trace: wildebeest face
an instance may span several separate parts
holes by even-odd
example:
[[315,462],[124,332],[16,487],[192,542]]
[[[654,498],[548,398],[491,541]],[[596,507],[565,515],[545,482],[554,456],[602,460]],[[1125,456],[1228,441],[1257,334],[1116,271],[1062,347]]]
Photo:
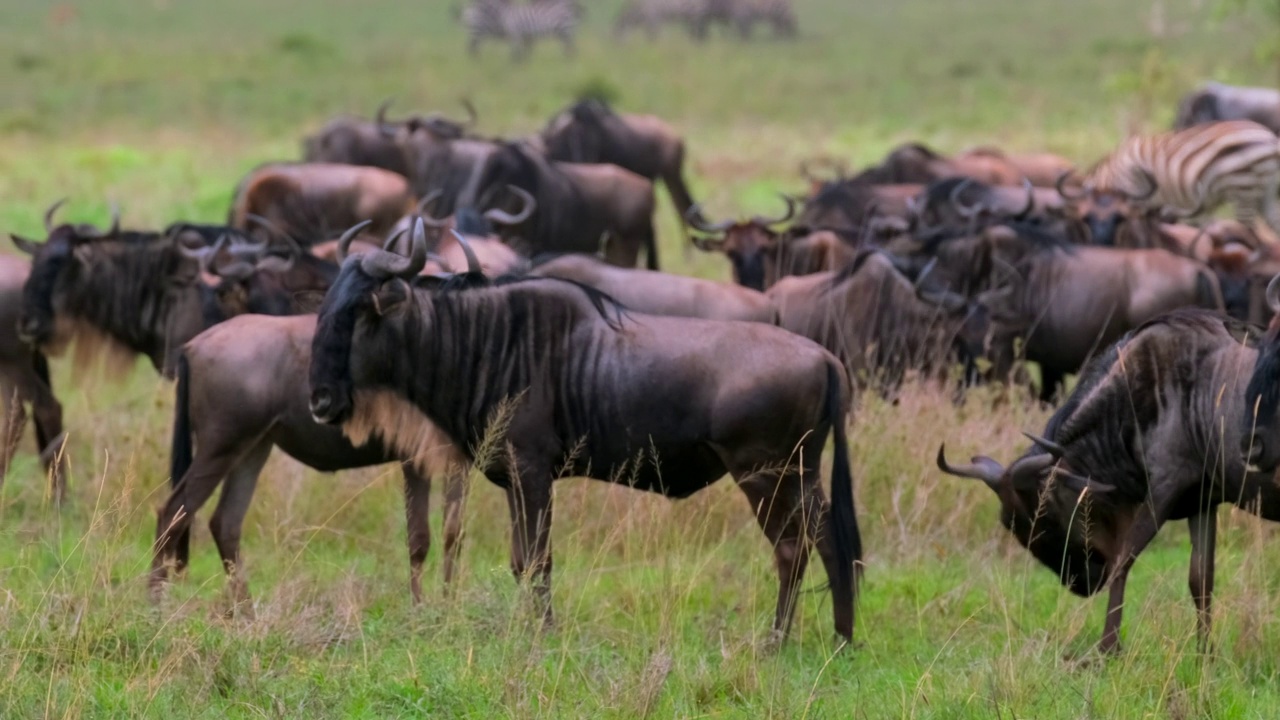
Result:
[[[1264,472],[1270,473],[1280,466],[1280,436],[1277,432],[1280,428],[1280,402],[1280,316],[1273,318],[1267,332],[1259,343],[1259,351],[1254,370],[1246,389],[1241,445],[1241,452],[1249,464]],[[1273,313],[1280,312],[1280,275],[1269,283],[1266,292],[1266,300]]]
[[711,252],[724,252],[732,264],[736,283],[761,292],[778,280],[776,253],[780,250],[779,231],[774,227],[790,220],[795,215],[796,205],[795,200],[788,196],[781,196],[787,205],[787,213],[777,218],[754,216],[750,220],[740,221],[727,220],[717,223],[706,222],[701,216],[697,206],[691,207],[686,219],[692,229],[710,236],[694,237],[693,241],[700,250]]
[[1116,193],[1099,192],[1092,194],[1080,202],[1079,207],[1080,216],[1089,229],[1093,245],[1114,246],[1119,228],[1125,222],[1130,208],[1124,196]]

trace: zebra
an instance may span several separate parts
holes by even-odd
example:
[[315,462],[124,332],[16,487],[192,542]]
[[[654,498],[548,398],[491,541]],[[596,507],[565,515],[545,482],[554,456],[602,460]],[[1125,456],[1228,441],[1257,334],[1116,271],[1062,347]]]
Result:
[[683,24],[690,33],[694,34],[695,28],[707,10],[708,4],[707,0],[628,0],[619,11],[615,24],[615,34],[620,37],[625,36],[630,30],[642,26],[650,39],[654,39],[663,24]]
[[461,19],[469,34],[469,53],[474,56],[478,54],[481,41],[486,38],[502,39],[512,44],[512,60],[526,59],[536,39],[554,36],[563,44],[566,56],[574,53],[574,36],[581,14],[581,6],[574,0],[541,0],[520,4],[504,0],[473,0],[462,10]]
[[[1209,213],[1226,204],[1234,205],[1237,220],[1252,228],[1260,216],[1273,231],[1280,236],[1280,205],[1276,202],[1280,187],[1280,140],[1270,129],[1251,121],[1224,121],[1194,126],[1184,130],[1130,138],[1088,172],[1082,186],[1085,194],[1109,193],[1124,196],[1136,204],[1163,210],[1166,217],[1185,219]],[[1065,175],[1059,178],[1059,191],[1063,190]]]
[[797,22],[792,0],[732,0],[732,22],[743,39],[749,39],[756,24],[763,23],[771,26],[775,37],[794,37],[797,32]]

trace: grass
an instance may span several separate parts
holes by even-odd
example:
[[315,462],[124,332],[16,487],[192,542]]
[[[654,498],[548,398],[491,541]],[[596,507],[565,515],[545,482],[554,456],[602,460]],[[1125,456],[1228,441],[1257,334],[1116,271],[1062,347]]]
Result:
[[[507,569],[508,522],[502,496],[476,477],[467,511],[463,576],[452,599],[440,592],[438,547],[429,558],[425,607],[409,606],[399,475],[388,468],[324,476],[275,456],[261,480],[243,539],[257,620],[224,620],[223,575],[203,522],[197,522],[193,568],[159,609],[147,604],[145,584],[156,508],[165,496],[171,387],[141,365],[123,382],[80,376],[60,362],[54,378],[65,404],[74,470],[71,505],[60,512],[49,506],[33,455],[23,454],[0,493],[0,716],[389,717],[617,717],[1114,718],[1269,717],[1280,700],[1275,531],[1237,512],[1223,512],[1213,654],[1196,652],[1184,527],[1171,526],[1141,559],[1130,581],[1124,654],[1103,662],[1087,653],[1100,632],[1105,600],[1071,597],[999,528],[993,497],[980,485],[939,476],[930,459],[943,440],[957,456],[980,451],[1008,461],[1023,447],[1017,431],[1041,427],[1048,414],[1013,397],[981,392],[959,408],[933,388],[911,388],[896,407],[871,398],[859,409],[852,433],[859,509],[870,558],[854,649],[836,654],[821,569],[812,569],[791,641],[774,651],[766,643],[776,587],[767,544],[729,482],[679,503],[575,479],[558,485],[554,534],[556,629],[545,633],[532,621]],[[796,43],[688,45],[679,36],[618,42],[607,33],[615,3],[592,4],[577,58],[566,61],[554,45],[540,46],[527,66],[513,66],[498,46],[471,63],[447,3],[332,0],[46,3],[0,0],[0,74],[7,102],[0,106],[0,227],[36,236],[43,207],[70,194],[69,216],[104,221],[110,200],[122,202],[128,224],[153,228],[178,218],[217,221],[240,174],[262,160],[297,155],[301,134],[339,111],[369,112],[386,95],[401,108],[457,110],[459,97],[473,99],[490,134],[529,133],[581,88],[612,88],[622,107],[669,117],[689,138],[692,187],[716,215],[773,211],[775,190],[799,190],[798,160],[823,153],[867,163],[898,142],[916,138],[950,151],[982,143],[1059,152],[1087,163],[1131,128],[1166,126],[1179,92],[1204,78],[1266,84],[1273,70],[1255,59],[1248,20],[1217,24],[1194,2],[1167,2],[1167,36],[1150,35],[1147,2],[799,0],[802,36]],[[723,259],[684,250],[665,204],[659,216],[666,261],[679,272],[726,278]]]

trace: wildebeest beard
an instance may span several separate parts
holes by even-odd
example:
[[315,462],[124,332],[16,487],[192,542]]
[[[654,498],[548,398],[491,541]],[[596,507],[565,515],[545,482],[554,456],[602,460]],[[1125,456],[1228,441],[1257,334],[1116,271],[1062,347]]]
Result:
[[1254,369],[1246,388],[1245,401],[1244,433],[1246,437],[1256,434],[1261,435],[1272,435],[1280,406],[1280,323],[1270,328],[1259,344],[1259,350]]

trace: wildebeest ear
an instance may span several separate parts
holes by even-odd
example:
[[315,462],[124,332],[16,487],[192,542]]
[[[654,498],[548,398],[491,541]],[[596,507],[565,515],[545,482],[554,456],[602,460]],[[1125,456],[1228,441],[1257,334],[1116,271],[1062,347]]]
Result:
[[375,312],[381,316],[390,314],[401,308],[409,299],[411,291],[409,285],[403,280],[399,278],[394,278],[385,283],[379,288],[373,292],[371,298]]
[[10,237],[15,247],[24,253],[34,256],[38,253],[41,244],[16,234],[10,234]]

